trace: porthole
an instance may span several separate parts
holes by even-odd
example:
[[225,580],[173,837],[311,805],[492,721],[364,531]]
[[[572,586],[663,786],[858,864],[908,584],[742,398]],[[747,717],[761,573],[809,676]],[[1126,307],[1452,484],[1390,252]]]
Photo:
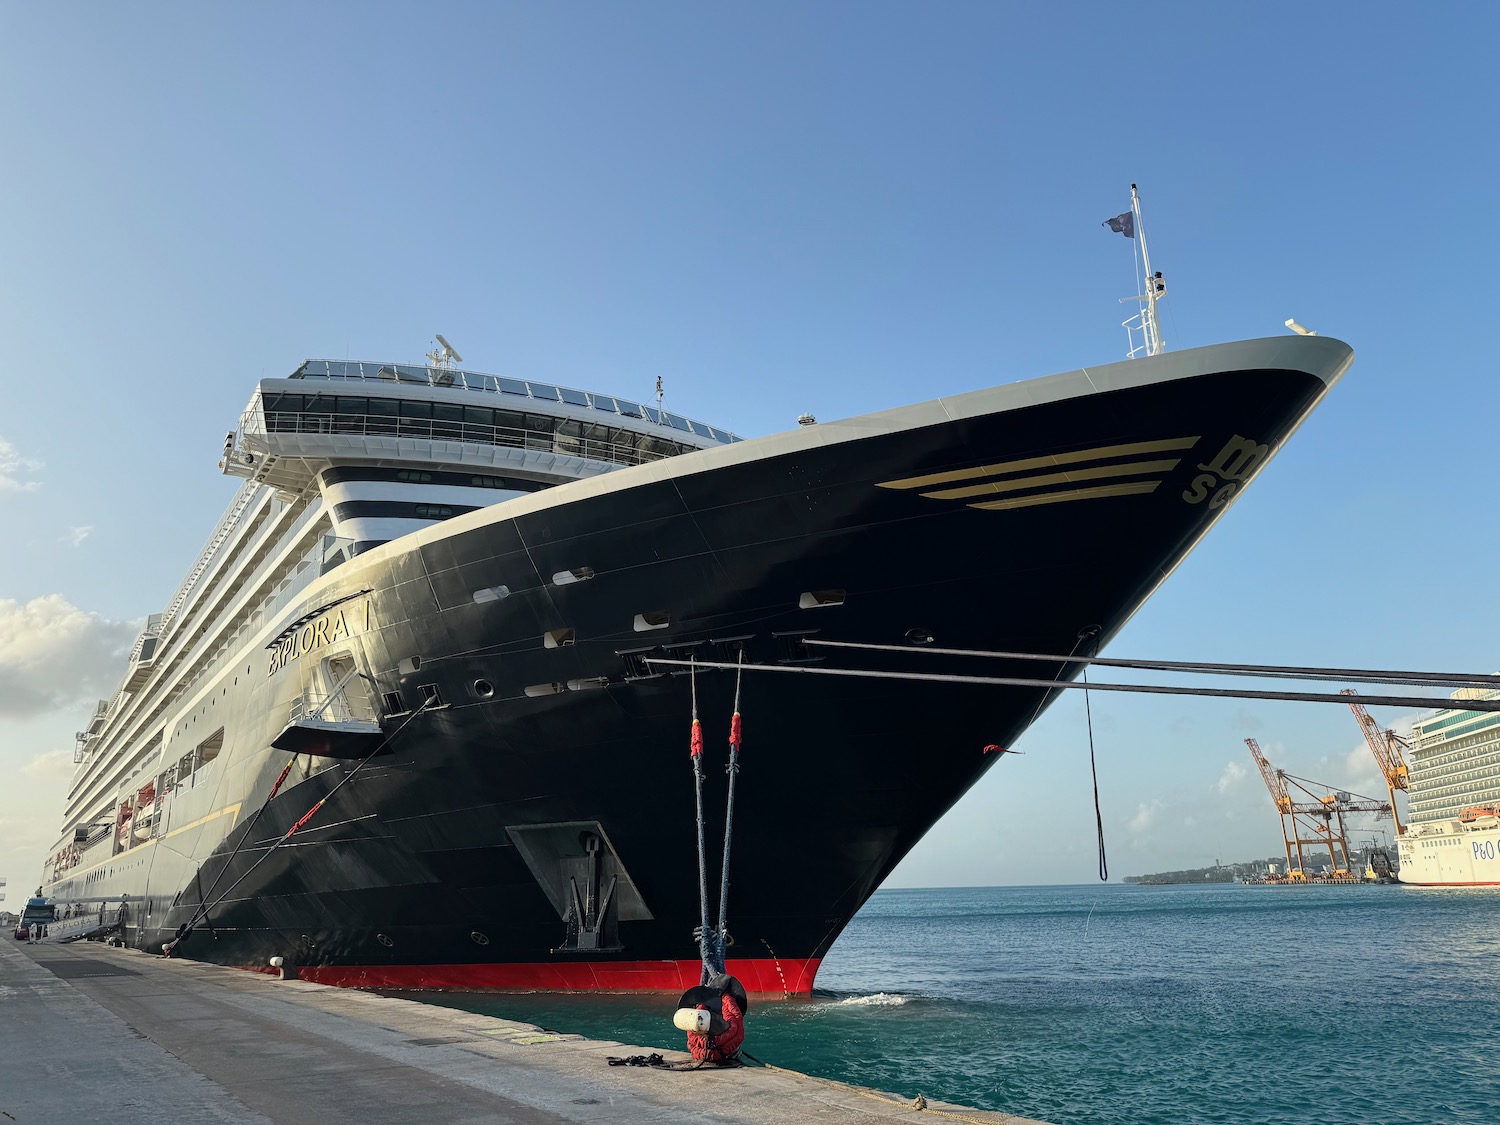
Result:
[[473,691],[476,697],[482,699],[488,699],[494,697],[495,691],[493,684],[489,681],[485,679],[476,679],[472,685]]
[[928,645],[934,643],[934,636],[929,630],[922,628],[911,628],[905,634],[905,639],[910,643],[916,645]]

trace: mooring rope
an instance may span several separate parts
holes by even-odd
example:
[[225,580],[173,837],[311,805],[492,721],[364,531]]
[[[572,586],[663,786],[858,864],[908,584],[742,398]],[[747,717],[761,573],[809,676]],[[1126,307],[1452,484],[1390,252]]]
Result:
[[[1096,817],[1096,828],[1098,852],[1098,871],[1101,882],[1108,882],[1107,859],[1098,784],[1094,734],[1092,724],[1088,675],[1089,665],[1085,662],[1082,673],[1087,729],[1088,733],[1093,794]],[[1092,639],[1094,651],[1096,654],[1100,630],[1098,626],[1092,626],[1079,634],[1080,643],[1086,638]]]
[[[262,805],[258,808],[241,836],[210,885],[200,896],[200,905],[209,899],[245,843],[250,837],[256,825],[270,803],[276,796],[296,762],[298,755],[294,753],[288,760],[270,790]],[[197,921],[196,916],[192,922],[185,924],[189,930]],[[179,933],[184,932],[180,926]]]
[[1380,683],[1402,686],[1500,687],[1500,675],[1490,674],[1358,669],[1311,666],[1261,665],[1181,661],[1142,660],[1076,656],[1077,648],[1067,655],[871,643],[803,638],[800,643],[810,646],[919,654],[1046,662],[1080,663],[1141,670],[1174,671],[1204,674],[1329,681]]
[[720,972],[724,972],[727,955],[727,909],[729,893],[731,846],[733,826],[736,782],[739,771],[739,756],[742,739],[742,724],[740,704],[743,668],[743,649],[739,653],[734,702],[729,738],[730,751],[727,772],[726,816],[723,846],[718,924],[716,939],[717,952],[716,967]]
[[702,759],[704,748],[702,726],[699,718],[696,687],[696,665],[691,658],[689,662],[692,700],[692,713],[690,743],[690,755],[694,772],[697,828],[697,850],[700,904],[700,924],[697,936],[702,964],[700,985],[708,982],[712,940],[708,900],[706,854]]
[[[285,843],[302,827],[346,784],[356,776],[371,759],[399,736],[433,701],[427,697],[398,728],[385,738],[330,790],[321,798],[277,840],[264,852],[213,902],[201,902],[188,923],[179,928],[180,940],[191,934],[198,921],[207,919],[209,912],[220,904],[276,850]],[[252,821],[241,841],[241,845],[248,837]],[[286,769],[276,785],[285,779]],[[230,858],[239,852],[238,844]],[[225,871],[229,867],[226,859]]]
[[[1332,693],[1271,691],[1161,685],[1103,683],[1082,684],[1063,680],[996,677],[783,665],[745,664],[745,671],[860,678],[1070,690],[1114,691],[1118,692],[1300,702],[1333,703],[1348,706],[1351,697]],[[1393,696],[1361,694],[1358,698],[1364,705],[1403,708],[1442,708],[1452,703],[1450,699],[1428,696]],[[1462,705],[1465,710],[1500,712],[1500,699],[1463,699]],[[688,661],[650,656],[642,658],[649,665],[687,666]],[[702,661],[697,663],[698,668],[732,670],[739,666],[730,663]],[[1037,659],[1057,660],[1062,658],[1050,656]]]

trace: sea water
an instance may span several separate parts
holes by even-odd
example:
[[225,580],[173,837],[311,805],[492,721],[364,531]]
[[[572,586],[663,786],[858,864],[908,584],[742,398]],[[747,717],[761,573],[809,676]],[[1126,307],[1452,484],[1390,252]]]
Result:
[[[907,1096],[926,1095],[1066,1125],[1168,1122],[1385,1123],[1500,1122],[1500,889],[1424,889],[1399,886],[1090,886],[879,891],[828,953],[811,998],[751,1001],[745,1048],[766,1062]],[[674,998],[660,996],[426,993],[420,998],[594,1037],[653,1047],[683,1048],[683,1036],[670,1025]]]

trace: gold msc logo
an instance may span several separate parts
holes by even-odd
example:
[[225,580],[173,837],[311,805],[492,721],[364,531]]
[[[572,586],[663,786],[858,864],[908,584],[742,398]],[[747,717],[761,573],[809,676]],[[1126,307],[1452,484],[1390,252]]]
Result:
[[884,482],[879,487],[902,490],[919,490],[923,497],[942,500],[965,500],[969,507],[986,510],[1008,510],[1086,500],[1153,493],[1183,458],[1171,454],[1186,451],[1199,441],[1201,435],[1097,447]]
[[1269,454],[1269,446],[1235,434],[1211,461],[1196,466],[1200,472],[1189,488],[1182,493],[1182,499],[1190,504],[1198,504],[1207,499],[1209,508],[1216,510],[1226,505]]

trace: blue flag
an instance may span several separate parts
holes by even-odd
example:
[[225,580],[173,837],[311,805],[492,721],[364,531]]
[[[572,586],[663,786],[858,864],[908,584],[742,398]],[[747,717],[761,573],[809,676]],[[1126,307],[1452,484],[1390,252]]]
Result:
[[1106,226],[1114,232],[1121,233],[1128,238],[1134,238],[1135,233],[1133,212],[1128,211],[1118,216],[1106,220],[1100,224]]

